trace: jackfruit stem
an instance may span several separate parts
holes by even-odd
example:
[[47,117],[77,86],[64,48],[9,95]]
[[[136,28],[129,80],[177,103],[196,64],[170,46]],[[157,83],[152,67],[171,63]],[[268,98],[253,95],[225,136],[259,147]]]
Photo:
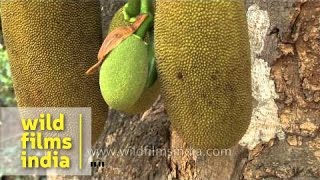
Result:
[[145,14],[151,13],[150,12],[150,3],[151,5],[150,0],[141,0],[141,4],[140,13]]
[[154,32],[152,31],[150,31],[148,35],[149,35],[150,41],[149,39],[148,50],[148,57],[149,61],[148,68],[148,76],[147,80],[146,85],[147,88],[151,88],[157,79],[157,72],[155,62],[154,42]]
[[149,14],[148,12],[147,17],[141,25],[137,30],[137,31],[134,33],[142,39],[144,39],[146,34],[149,30],[153,23],[153,17],[150,12]]
[[153,24],[153,20],[154,18],[151,12],[150,13],[150,9],[151,1],[149,0],[141,0],[141,6],[140,13],[143,14],[147,14],[147,17],[142,24],[137,30],[135,34],[141,38],[142,39],[144,39],[146,34],[150,28]]
[[123,15],[124,13],[124,18],[125,20],[131,22],[133,22],[137,19],[135,18],[140,12],[141,0],[128,0],[128,1],[125,6],[124,8]]

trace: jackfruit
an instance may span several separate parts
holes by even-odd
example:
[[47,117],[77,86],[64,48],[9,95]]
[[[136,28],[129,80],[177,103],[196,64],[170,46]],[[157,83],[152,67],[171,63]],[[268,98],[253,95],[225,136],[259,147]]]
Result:
[[[129,114],[137,114],[145,111],[149,109],[153,104],[156,100],[160,94],[160,83],[158,79],[157,78],[157,73],[154,66],[151,64],[155,62],[154,55],[154,48],[152,40],[148,45],[148,69],[147,82],[146,82],[144,90],[137,102],[132,106],[130,108],[126,109],[126,113]],[[149,78],[153,78],[150,81]],[[150,40],[153,38],[149,38]],[[153,81],[155,82],[150,82]],[[148,85],[149,82],[149,87]]]
[[158,72],[160,77],[162,93],[167,111],[173,127],[184,140],[195,148],[205,149],[214,148],[226,148],[235,145],[242,137],[246,131],[249,124],[252,110],[250,56],[250,50],[244,1],[221,0],[213,1],[201,0],[197,1],[189,0],[170,1],[156,0],[155,27],[155,46]]
[[[151,87],[145,87],[143,92],[140,97],[135,103],[135,104],[130,107],[126,108],[122,108],[122,111],[128,114],[135,114],[143,112],[150,108],[160,94],[160,83],[156,81]],[[129,22],[124,19],[123,12],[123,8],[125,7],[122,7],[116,12],[111,21],[109,27],[109,33],[115,29],[119,27],[132,25],[133,24]],[[149,45],[154,42],[150,42],[153,37],[150,37],[152,33],[147,33],[147,35],[145,39],[148,43],[148,61],[149,59],[154,57],[150,57],[151,52],[150,48],[154,47]],[[122,59],[121,61],[126,61],[126,59]],[[104,81],[103,80],[102,76],[100,81]]]
[[111,52],[106,58],[101,67],[100,72],[100,87],[102,95],[104,99],[110,107],[122,111],[126,112],[126,108],[127,109],[131,107],[137,102],[144,90],[145,84],[147,79],[148,67],[148,53],[147,44],[139,37],[133,34],[126,39],[122,42],[114,49]]
[[1,1],[1,12],[3,29],[5,41],[8,51],[16,96],[20,107],[92,107],[92,142],[95,142],[104,128],[104,124],[107,118],[107,107],[100,93],[98,79],[98,75],[91,76],[87,76],[83,73],[95,62],[97,53],[102,40],[100,18],[100,6],[98,0],[84,1],[66,1],[58,0],[52,1],[34,0],[30,1],[20,0],[12,1]]

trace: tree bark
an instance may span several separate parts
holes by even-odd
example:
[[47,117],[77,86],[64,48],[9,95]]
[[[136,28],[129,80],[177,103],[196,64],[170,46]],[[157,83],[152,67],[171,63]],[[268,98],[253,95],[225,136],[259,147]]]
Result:
[[[172,154],[166,155],[161,154],[122,156],[106,156],[95,158],[105,162],[106,167],[95,169],[94,177],[101,179],[202,179],[232,180],[237,179],[320,179],[320,173],[320,57],[320,2],[312,0],[247,0],[248,22],[252,55],[252,75],[253,89],[252,94],[255,100],[252,121],[247,133],[238,145],[230,149],[231,154],[226,155],[210,156],[197,153]],[[96,148],[108,149],[116,152],[125,149],[146,149],[150,152],[167,152],[182,149],[187,153],[189,146],[170,127],[170,122],[160,98],[152,108],[142,115],[129,117],[111,109],[107,122],[106,131]],[[101,0],[104,29],[106,30],[110,19],[117,9],[123,4],[125,0]]]

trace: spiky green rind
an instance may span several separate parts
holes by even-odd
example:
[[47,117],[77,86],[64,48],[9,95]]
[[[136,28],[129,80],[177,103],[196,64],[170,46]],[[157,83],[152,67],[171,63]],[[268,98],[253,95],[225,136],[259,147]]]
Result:
[[109,54],[104,62],[101,67],[99,80],[101,92],[104,99],[108,105],[115,109],[126,112],[126,110],[134,105],[140,97],[144,90],[145,84],[147,79],[148,67],[147,44],[136,35],[132,35],[125,40],[119,45]]

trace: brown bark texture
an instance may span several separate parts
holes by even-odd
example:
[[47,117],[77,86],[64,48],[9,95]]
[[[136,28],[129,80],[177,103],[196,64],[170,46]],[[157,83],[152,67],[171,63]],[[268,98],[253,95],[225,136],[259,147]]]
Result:
[[[139,150],[143,149],[149,152],[156,152],[148,155],[144,154],[126,155],[121,156],[115,155],[107,155],[94,158],[104,162],[107,166],[95,169],[93,178],[118,180],[123,179],[192,179],[207,180],[264,179],[268,180],[283,179],[320,179],[320,62],[320,1],[316,0],[248,0],[246,3],[248,8],[254,5],[259,7],[261,11],[267,12],[269,20],[267,34],[263,40],[264,44],[263,50],[256,57],[264,60],[271,69],[269,78],[275,85],[275,91],[278,97],[275,101],[278,108],[277,114],[280,120],[280,126],[285,135],[285,139],[273,138],[267,142],[258,143],[254,148],[248,148],[244,146],[238,145],[230,149],[231,154],[215,156],[200,155],[205,152],[190,153],[188,145],[170,127],[170,122],[160,97],[153,107],[142,115],[136,116],[127,116],[114,110],[110,111],[105,132],[96,146],[97,149],[106,149],[116,152],[124,149]],[[105,32],[111,18],[118,8],[126,2],[123,0],[101,0],[103,24]],[[172,151],[181,149],[189,153],[173,153],[169,154],[163,153]]]

